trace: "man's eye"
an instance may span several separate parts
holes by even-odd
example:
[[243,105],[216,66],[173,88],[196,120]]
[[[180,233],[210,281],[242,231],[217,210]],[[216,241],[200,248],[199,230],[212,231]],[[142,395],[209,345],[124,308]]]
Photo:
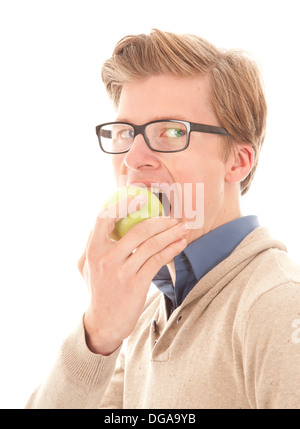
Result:
[[181,129],[177,128],[170,128],[165,130],[165,135],[170,138],[175,138],[184,137],[185,135],[185,131]]
[[134,137],[134,130],[132,129],[124,129],[119,132],[119,137],[123,139],[133,139]]

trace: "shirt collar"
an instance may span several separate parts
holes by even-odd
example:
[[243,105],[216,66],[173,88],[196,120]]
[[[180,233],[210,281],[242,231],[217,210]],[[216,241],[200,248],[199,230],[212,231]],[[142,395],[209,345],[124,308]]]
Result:
[[227,223],[215,229],[204,235],[187,246],[183,252],[186,256],[190,263],[197,281],[198,281],[208,272],[223,260],[228,257],[241,241],[252,231],[259,226],[259,222],[257,216],[245,216]]
[[[175,257],[175,271],[183,269],[183,262],[187,259],[192,269],[197,282],[206,274],[223,260],[228,257],[241,241],[252,231],[259,226],[258,216],[251,215],[238,218],[223,225],[207,233],[188,245],[180,254]],[[166,266],[163,266],[154,277],[153,282],[156,286],[162,285],[162,281],[171,280],[169,272]]]

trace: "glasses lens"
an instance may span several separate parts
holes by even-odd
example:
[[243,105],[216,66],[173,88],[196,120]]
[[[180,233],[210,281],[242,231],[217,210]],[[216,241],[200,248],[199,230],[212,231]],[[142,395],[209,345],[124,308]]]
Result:
[[157,122],[149,124],[146,128],[146,134],[152,148],[156,150],[168,152],[177,151],[183,149],[186,145],[187,141],[188,131],[184,123],[172,121],[167,121],[165,122]]
[[134,137],[134,131],[133,127],[127,124],[119,123],[113,123],[102,126],[99,131],[99,139],[103,149],[105,152],[114,153],[120,153],[126,151],[131,147]]

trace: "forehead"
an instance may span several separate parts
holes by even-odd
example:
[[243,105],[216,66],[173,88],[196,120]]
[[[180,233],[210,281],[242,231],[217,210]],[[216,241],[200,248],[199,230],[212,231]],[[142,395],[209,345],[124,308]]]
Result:
[[166,118],[187,120],[193,122],[215,123],[216,119],[210,99],[210,81],[208,76],[194,77],[180,77],[168,74],[152,76],[146,79],[125,83],[122,89],[120,100],[117,112],[117,120],[124,120],[140,124],[153,120]]

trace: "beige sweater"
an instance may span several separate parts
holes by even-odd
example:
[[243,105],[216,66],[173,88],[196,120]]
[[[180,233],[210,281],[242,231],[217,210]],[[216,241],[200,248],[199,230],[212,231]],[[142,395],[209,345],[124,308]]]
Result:
[[231,255],[201,279],[167,321],[163,294],[159,292],[152,295],[134,331],[128,340],[125,356],[119,350],[106,357],[91,353],[86,345],[82,323],[64,342],[58,359],[47,380],[35,391],[27,404],[27,408],[160,408],[173,409],[225,408],[229,409],[248,408],[300,408],[300,267],[290,261],[282,244],[272,239],[264,228],[257,228],[243,240]]

